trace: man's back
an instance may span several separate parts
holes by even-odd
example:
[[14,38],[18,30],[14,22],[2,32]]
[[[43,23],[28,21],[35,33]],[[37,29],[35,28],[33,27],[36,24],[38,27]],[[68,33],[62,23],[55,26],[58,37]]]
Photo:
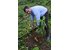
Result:
[[43,6],[35,6],[31,7],[32,10],[35,16],[38,12],[40,15],[41,16],[42,16],[47,12],[47,8],[46,8]]

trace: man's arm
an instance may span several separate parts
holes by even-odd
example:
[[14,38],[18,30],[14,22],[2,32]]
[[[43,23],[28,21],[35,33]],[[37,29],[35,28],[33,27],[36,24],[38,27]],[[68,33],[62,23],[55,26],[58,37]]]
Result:
[[34,15],[37,17],[36,18],[37,26],[41,25],[40,24],[40,12],[37,10],[34,11],[34,14],[33,16],[32,14],[31,17],[31,23],[32,29],[34,27],[35,29],[34,23]]
[[31,15],[31,26],[32,30],[34,26],[34,17],[35,16]]
[[41,25],[40,24],[40,14],[37,10],[35,16],[36,16],[37,26]]

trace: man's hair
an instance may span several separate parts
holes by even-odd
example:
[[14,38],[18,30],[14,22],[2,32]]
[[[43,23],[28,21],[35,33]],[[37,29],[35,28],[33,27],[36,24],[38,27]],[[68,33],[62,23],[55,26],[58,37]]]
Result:
[[24,10],[25,13],[26,11],[26,9],[30,8],[27,6],[25,6],[23,10]]

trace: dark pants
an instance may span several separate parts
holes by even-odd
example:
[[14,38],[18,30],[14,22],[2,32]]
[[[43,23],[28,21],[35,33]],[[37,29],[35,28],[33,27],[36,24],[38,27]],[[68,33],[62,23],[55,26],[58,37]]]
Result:
[[[46,26],[44,28],[46,32],[45,38],[48,39],[49,35],[49,31],[48,20],[48,12],[46,12],[44,16],[45,16],[45,22]],[[39,18],[42,20],[43,18],[44,17]],[[40,23],[41,25],[41,22]]]

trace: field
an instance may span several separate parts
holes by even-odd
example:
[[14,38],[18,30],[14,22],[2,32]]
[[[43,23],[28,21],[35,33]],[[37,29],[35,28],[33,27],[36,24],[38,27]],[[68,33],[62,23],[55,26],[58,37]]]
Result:
[[[51,28],[51,0],[36,0],[38,1],[34,0],[18,0],[18,50],[27,50],[28,48],[27,46],[26,48],[25,40],[27,36],[28,33],[34,33],[29,31],[31,31],[31,27],[30,23],[31,23],[30,19],[30,15],[26,16],[26,15],[23,11],[24,6],[27,5],[31,7],[31,6],[40,5],[47,7],[49,11],[49,19],[48,23],[50,30]],[[44,24],[41,28],[37,28],[39,29],[35,31],[41,35],[44,35],[45,34],[43,28]],[[30,49],[32,50],[41,50],[39,49],[40,43],[39,45],[34,45],[36,46]],[[45,43],[49,46],[51,46],[51,41],[50,40],[43,42]],[[43,43],[42,45],[44,45]],[[36,24],[36,21],[35,22]],[[43,23],[43,22],[42,21],[42,23]],[[30,35],[29,36],[30,38]],[[48,50],[48,49],[47,48],[47,50]]]

